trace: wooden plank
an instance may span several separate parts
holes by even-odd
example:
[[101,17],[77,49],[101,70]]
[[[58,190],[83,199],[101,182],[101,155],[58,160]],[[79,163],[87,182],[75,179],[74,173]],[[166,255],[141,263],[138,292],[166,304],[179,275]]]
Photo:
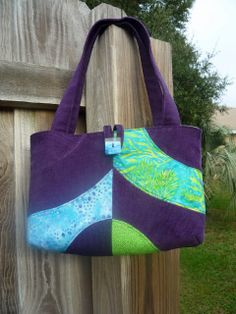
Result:
[[[126,127],[139,127],[151,125],[151,113],[140,65],[140,59],[137,55],[137,45],[126,32],[114,26],[110,26],[108,30],[97,42],[94,49],[87,74],[86,89],[87,132],[102,130],[103,125],[108,124],[121,123]],[[177,249],[169,252],[145,256],[119,257],[98,257],[92,259],[93,279],[93,308],[95,314],[108,313],[117,313],[127,314],[131,313],[140,314],[148,313],[175,314],[179,312],[178,306],[179,286],[179,253]],[[172,89],[171,54],[170,44],[156,40],[152,40],[154,54],[160,69],[170,89]],[[99,8],[104,18],[104,7],[97,8],[96,19],[99,15]],[[120,16],[121,12],[115,12],[116,16]]]
[[[140,256],[132,257],[129,262],[125,261],[123,267],[126,268],[126,273],[130,272],[130,277],[127,282],[128,275],[123,276],[123,279],[127,284],[131,283],[130,287],[131,293],[130,291],[131,298],[130,302],[131,306],[131,313],[136,313],[141,314],[145,313],[174,314],[179,313],[179,250],[173,250],[168,252],[163,252],[147,256]],[[160,70],[171,92],[173,92],[172,72],[171,53],[171,48],[170,44],[157,40],[151,38],[152,47],[155,59]],[[141,126],[150,124],[150,111],[144,111],[144,105],[149,108],[149,104],[146,95],[143,100],[145,103],[139,105],[141,114],[137,117],[144,117]],[[138,91],[146,93],[143,79],[142,86],[138,85]],[[121,78],[120,82],[125,85],[125,76],[123,76],[123,81]],[[124,107],[121,110],[124,118],[125,118]],[[137,127],[136,120],[135,121],[135,127]],[[120,86],[121,90],[124,86]],[[145,123],[145,115],[147,119]],[[137,104],[134,102],[133,106]]]
[[[98,39],[94,47],[88,70],[86,84],[86,98],[85,102],[86,106],[86,117],[87,131],[90,132],[101,130],[103,126],[108,122],[112,123],[114,120],[113,110],[114,100],[114,93],[113,76],[111,72],[113,70],[114,62],[112,54],[115,51],[110,48],[113,42],[111,38],[111,33],[109,30],[105,35]],[[92,272],[93,294],[93,313],[96,314],[108,313],[119,314],[123,313],[121,270],[121,257],[92,257]],[[100,4],[91,11],[91,25],[101,18],[114,17],[122,17],[122,10],[104,4]],[[94,101],[96,98],[96,104]]]
[[[7,68],[0,63],[0,79],[1,83],[0,92],[0,106],[31,107],[34,109],[39,108],[55,108],[58,103],[70,76],[72,72],[66,72],[66,70],[73,71],[79,61],[82,51],[84,41],[89,28],[90,22],[89,18],[90,10],[84,2],[76,0],[69,0],[65,2],[64,0],[50,0],[46,1],[40,0],[20,0],[16,1],[0,0],[0,60],[10,62],[20,62],[25,63],[26,68],[23,68],[19,65],[12,63],[12,66]],[[38,66],[31,69],[28,64],[34,64]],[[57,69],[61,69],[64,72],[58,72]],[[1,100],[8,100],[4,104]],[[15,106],[12,101],[16,101]],[[46,70],[44,67],[50,67]]]
[[48,108],[55,109],[60,102],[64,90],[65,90],[72,75],[72,70],[61,69],[53,67],[48,67],[32,64],[28,64],[21,62],[0,61],[0,79],[1,83],[0,88],[0,106],[7,106],[6,101],[9,101],[11,104],[15,102],[14,107],[30,106],[31,103],[32,108],[36,109],[37,104],[41,105],[42,109]]
[[[91,279],[91,259],[72,256],[39,252],[27,247],[25,241],[25,231],[26,213],[29,183],[29,137],[32,132],[46,129],[51,125],[53,112],[15,110],[14,121],[15,177],[16,245],[17,273],[14,278],[16,263],[12,254],[10,265],[6,269],[6,259],[0,262],[0,270],[5,276],[1,287],[5,302],[0,307],[7,313],[84,313],[114,314],[147,313],[178,313],[178,250],[149,256],[100,258],[92,258],[93,275]],[[39,70],[43,67],[53,69],[50,73],[52,82],[54,68],[59,68],[69,72],[74,69],[79,59],[88,28],[98,19],[108,17],[119,17],[125,14],[118,9],[104,4],[90,12],[86,5],[76,0],[58,1],[28,0],[11,1],[4,0],[0,2],[0,59],[11,62],[19,62],[35,64],[38,74],[45,75]],[[87,120],[87,131],[101,130],[104,124],[122,123],[126,127],[133,127],[151,124],[150,112],[142,75],[140,75],[140,60],[135,53],[136,45],[124,31],[111,26],[109,31],[97,43],[89,70],[86,90]],[[171,53],[169,44],[154,41],[153,46],[156,58],[169,86],[172,78],[170,58]],[[0,213],[0,219],[5,218],[11,230],[14,220],[11,202],[12,198],[9,195],[9,201]],[[45,86],[41,91],[52,97],[56,94],[54,90],[50,92]],[[36,106],[41,103],[25,102],[26,98],[21,97],[26,106]],[[79,132],[84,131],[84,119],[80,118]],[[11,236],[7,233],[1,243],[7,243]],[[1,255],[8,251],[1,245]],[[13,100],[8,100],[7,105],[14,104]],[[13,130],[9,128],[9,134],[13,134]],[[16,294],[16,288],[18,292],[18,304]],[[37,91],[37,84],[32,87]],[[13,144],[9,141],[8,146]]]
[[[18,286],[20,313],[24,314],[65,313],[81,313],[92,314],[91,277],[91,267],[90,258],[44,252],[30,248],[26,244],[25,226],[26,220],[26,213],[28,201],[30,154],[30,144],[29,140],[31,134],[40,130],[45,130],[50,127],[54,113],[53,112],[20,110],[15,110],[14,122],[15,158],[15,170],[16,192],[15,198],[16,206],[16,236],[18,280]],[[81,114],[78,132],[82,132],[84,118]]]
[[[97,9],[93,10],[93,15],[89,15],[90,11],[84,2],[72,0],[63,5],[63,2],[58,0],[55,6],[55,1],[38,1],[30,0],[26,2],[22,0],[15,2],[11,2],[2,0],[0,4],[0,34],[0,107],[28,108],[37,109],[55,109],[59,103],[64,91],[79,60],[82,50],[86,35],[90,26],[98,19],[107,16],[113,16],[118,9],[114,9],[114,7],[103,4]],[[123,16],[124,12],[120,11]],[[60,20],[60,24],[56,22]],[[24,11],[24,18],[22,15]]]
[[[50,102],[58,103],[69,77],[77,64],[79,60],[89,25],[89,9],[85,3],[75,0],[62,1],[24,0],[15,1],[1,0],[0,5],[0,59],[13,64],[10,70],[8,65],[8,73],[4,72],[4,78],[8,93],[4,100],[4,106],[11,106],[17,99],[17,105],[31,106],[36,109],[41,102],[51,109]],[[26,246],[25,232],[26,212],[28,200],[29,178],[29,135],[35,131],[47,129],[50,125],[53,116],[53,112],[15,110],[14,118],[15,178],[16,240],[17,274],[17,284],[13,286],[18,289],[19,309],[19,313],[92,313],[91,280],[91,265],[90,258],[84,258],[39,252]],[[28,64],[36,65],[29,68]],[[24,69],[19,66],[24,63]],[[1,75],[1,84],[4,79]],[[7,286],[7,281],[2,283]],[[11,296],[9,291],[9,300]],[[3,313],[11,313],[7,311]]]
[[105,3],[101,3],[92,10],[91,9],[90,16],[90,25],[92,25],[97,21],[100,19],[109,18],[116,18],[126,16],[125,12],[122,10],[118,8],[111,5]]
[[90,10],[84,2],[75,0],[63,1],[65,0],[49,0],[45,1],[41,0],[21,0],[15,1],[1,0],[0,5],[0,59],[8,61],[22,62],[67,69],[73,69],[76,65],[82,52],[82,47],[81,43],[84,42],[89,25],[89,18]]
[[[58,105],[59,104],[49,103],[32,102],[16,101],[6,101],[8,100],[2,101],[0,99],[0,110],[5,109],[26,109],[35,110],[39,109],[44,110],[52,110],[57,109]],[[84,109],[84,99],[82,99],[82,104],[81,106],[83,111]]]
[[16,255],[15,232],[14,198],[14,168],[13,159],[14,161],[13,152],[13,111],[2,111],[0,117],[0,196],[0,262],[0,313],[17,313],[18,311],[17,289],[16,270]]

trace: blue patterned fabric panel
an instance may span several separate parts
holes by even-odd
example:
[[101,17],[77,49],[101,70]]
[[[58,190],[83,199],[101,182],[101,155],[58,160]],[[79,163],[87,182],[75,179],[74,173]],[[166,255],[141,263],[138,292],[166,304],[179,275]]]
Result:
[[27,235],[29,243],[39,248],[61,252],[64,252],[80,232],[89,226],[99,221],[113,218],[112,217],[112,180],[113,172],[111,170],[94,186],[84,193],[72,200],[54,208],[44,210],[33,214],[28,217]]
[[121,153],[114,156],[113,163],[114,167],[132,184],[148,194],[164,201],[190,209],[201,213],[205,213],[205,204],[202,174],[200,170],[190,167],[182,163],[177,161],[169,156],[156,145],[151,138],[145,128],[139,128],[135,129],[126,129],[124,132],[124,141]]

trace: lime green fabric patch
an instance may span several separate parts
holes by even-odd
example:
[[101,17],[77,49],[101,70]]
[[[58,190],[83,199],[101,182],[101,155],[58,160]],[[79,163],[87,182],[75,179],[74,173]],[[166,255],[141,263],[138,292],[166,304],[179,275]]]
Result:
[[121,153],[116,155],[113,160],[113,165],[127,180],[147,194],[167,202],[187,208],[198,212],[205,213],[205,204],[202,174],[200,170],[188,166],[170,157],[157,146],[152,140],[145,128],[139,128],[135,129],[126,129],[124,133],[124,141]]
[[131,225],[123,221],[112,219],[112,255],[125,255],[146,254],[153,253],[159,250],[142,232],[135,228]]

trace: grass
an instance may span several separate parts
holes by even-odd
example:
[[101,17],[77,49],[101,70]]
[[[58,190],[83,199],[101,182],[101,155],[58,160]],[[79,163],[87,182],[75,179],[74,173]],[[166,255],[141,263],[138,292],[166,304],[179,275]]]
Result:
[[223,198],[216,198],[210,203],[219,209],[210,209],[207,215],[206,235],[204,244],[198,247],[182,249],[181,254],[181,314],[236,314],[236,219],[225,219],[222,208],[225,204]]

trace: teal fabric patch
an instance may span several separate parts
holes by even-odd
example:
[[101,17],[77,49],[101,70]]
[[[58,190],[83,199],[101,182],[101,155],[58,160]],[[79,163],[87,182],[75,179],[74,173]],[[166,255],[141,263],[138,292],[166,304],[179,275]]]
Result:
[[64,252],[75,238],[86,228],[96,222],[112,218],[112,181],[113,171],[111,170],[93,187],[84,193],[72,200],[54,208],[44,210],[33,214],[28,217],[27,233],[28,241],[31,245],[44,249],[61,252]]
[[153,142],[145,128],[139,128],[135,129],[124,129],[124,140],[121,152],[119,155],[115,155],[113,159],[113,165],[124,177],[134,185],[146,193],[161,200],[190,209],[201,213],[205,213],[205,204],[203,183],[201,171],[183,164],[183,163],[177,161],[166,154]]
[[114,138],[106,138],[105,141],[105,153],[106,155],[110,155],[117,154],[121,152],[121,138],[115,137],[117,138],[112,137]]

